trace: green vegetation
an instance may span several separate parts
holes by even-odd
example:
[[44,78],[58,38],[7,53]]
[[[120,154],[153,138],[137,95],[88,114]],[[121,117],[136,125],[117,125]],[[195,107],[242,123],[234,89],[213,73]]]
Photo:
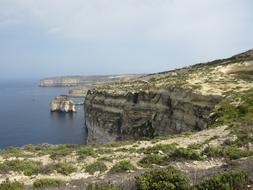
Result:
[[37,189],[48,187],[53,187],[58,186],[64,182],[58,179],[44,178],[43,179],[39,179],[35,181],[34,181],[33,186],[36,190]]
[[137,177],[136,178],[137,189],[140,190],[176,190],[174,189],[181,190],[243,190],[247,189],[247,186],[249,181],[248,174],[242,171],[234,171],[224,172],[205,179],[201,182],[191,187],[189,181],[185,174],[171,166],[167,167],[169,168],[163,169],[158,169],[146,172]]
[[86,167],[85,172],[88,172],[89,174],[93,174],[98,171],[100,172],[100,173],[105,171],[107,170],[107,166],[102,162],[100,161],[96,161],[98,162],[95,162],[91,164]]
[[24,184],[16,181],[12,182],[11,183],[8,179],[6,180],[0,184],[0,190],[23,190],[24,186]]
[[110,171],[113,173],[117,173],[124,172],[130,170],[134,170],[136,169],[135,166],[132,165],[130,161],[126,160],[122,160],[124,161],[121,161],[115,164]]
[[253,155],[253,151],[245,150],[237,148],[239,147],[233,146],[227,146],[229,147],[225,147],[223,152],[224,156],[230,158],[232,160],[241,158],[251,156]]
[[223,151],[222,147],[207,146],[209,147],[205,148],[203,152],[202,153],[208,157],[219,157],[223,156]]
[[111,148],[115,148],[128,145],[131,145],[135,143],[135,141],[129,140],[127,141],[115,141],[109,142],[104,145],[104,147]]
[[16,157],[20,157],[25,155],[23,150],[21,148],[13,147],[8,147],[0,151],[0,155],[4,157],[5,158]]
[[200,153],[193,149],[186,147],[188,148],[179,148],[177,149],[170,155],[172,159],[176,160],[179,159],[197,160],[202,160],[203,158],[201,154],[202,153]]
[[194,160],[202,160],[203,158],[202,154],[196,150],[192,148],[186,147],[188,148],[177,148],[175,144],[158,144],[158,145],[144,149],[140,149],[139,152],[143,152],[143,153],[147,154],[147,156],[140,160],[138,164],[142,167],[148,167],[152,165],[153,164],[162,165],[160,166],[168,165],[169,162],[173,160],[183,159]]
[[74,145],[69,145],[65,144],[67,145],[59,145],[52,149],[51,148],[50,158],[54,160],[56,160],[61,159],[61,158],[71,154],[73,151],[75,147]]
[[12,171],[22,172],[25,174],[23,175],[29,176],[33,175],[38,174],[39,169],[42,165],[42,163],[29,160],[9,160],[11,161],[6,161],[0,164],[0,173],[9,173],[7,172]]
[[216,175],[206,179],[201,182],[193,187],[192,190],[217,190],[215,189],[224,190],[243,190],[247,189],[248,181],[248,174],[242,171],[229,171],[231,172],[226,172],[219,174]]
[[141,153],[143,152],[145,154],[157,154],[161,153],[169,155],[171,154],[177,149],[175,144],[159,144],[152,147],[150,147],[143,149],[139,149],[140,154]]
[[79,159],[84,159],[88,156],[95,156],[96,155],[95,150],[91,147],[87,146],[83,146],[85,147],[81,147],[77,152],[78,157],[79,155]]
[[217,115],[218,119],[213,125],[214,126],[227,125],[233,126],[238,125],[248,125],[253,123],[253,91],[251,90],[246,92],[234,94],[231,95],[226,97],[225,99],[220,102],[218,106],[214,109],[214,111]]
[[136,178],[137,189],[140,190],[176,190],[185,190],[189,189],[189,181],[185,175],[180,171],[176,169],[173,167],[169,167],[166,169],[158,169],[142,174]]
[[96,183],[97,184],[89,184],[87,188],[87,190],[119,190],[118,188],[111,184],[104,183],[100,184]]
[[68,175],[76,171],[76,169],[72,164],[65,162],[61,163],[51,164],[47,166],[49,169],[50,170],[55,170],[59,173],[63,174],[64,175]]
[[169,157],[156,154],[150,154],[143,158],[138,162],[138,165],[144,168],[147,168],[153,165],[154,164],[162,166],[168,165],[170,160]]

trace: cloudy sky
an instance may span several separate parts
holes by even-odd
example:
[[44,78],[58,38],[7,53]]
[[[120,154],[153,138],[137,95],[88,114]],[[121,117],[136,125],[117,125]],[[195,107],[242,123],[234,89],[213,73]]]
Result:
[[122,73],[144,73],[162,71],[200,62],[204,62],[218,58],[223,58],[253,48],[253,0],[247,0],[0,0],[0,78],[41,78],[50,76],[67,75],[111,74]]

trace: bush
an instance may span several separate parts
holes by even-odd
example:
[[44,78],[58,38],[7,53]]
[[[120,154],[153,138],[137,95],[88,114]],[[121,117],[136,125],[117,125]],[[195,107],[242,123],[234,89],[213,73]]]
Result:
[[208,179],[208,178],[198,184],[193,187],[192,186],[192,190],[213,190],[211,189],[218,190],[243,190],[247,189],[248,181],[248,174],[242,171],[231,171],[229,172],[225,172],[214,176]]
[[64,182],[58,179],[42,178],[44,179],[39,179],[35,181],[34,180],[33,187],[36,188],[41,188],[45,187],[58,186]]
[[253,155],[253,151],[244,150],[237,148],[239,147],[233,146],[227,146],[229,147],[225,148],[224,152],[224,156],[226,156],[230,158],[232,160],[241,158],[251,156]]
[[24,152],[21,148],[13,147],[8,147],[0,151],[0,153],[4,158],[15,157],[19,157],[24,156]]
[[63,163],[51,164],[47,166],[50,169],[55,170],[59,173],[63,174],[64,175],[68,175],[76,171],[76,168],[70,164],[65,162]]
[[170,160],[169,161],[169,157],[165,156],[162,156],[157,154],[151,154],[153,155],[148,155],[142,159],[138,162],[138,165],[142,167],[147,168],[151,166],[152,166],[152,164],[160,165],[161,166],[168,165],[168,164]]
[[73,146],[75,145],[59,145],[57,146],[50,151],[52,151],[50,157],[51,159],[56,160],[66,156],[72,153],[73,151]]
[[88,156],[94,156],[95,154],[95,152],[93,148],[92,147],[84,146],[86,147],[81,147],[77,152],[77,153],[79,157],[79,159],[83,159],[87,157]]
[[197,160],[202,160],[203,158],[201,154],[195,150],[194,150],[190,148],[179,148],[175,150],[171,155],[172,158],[175,159],[180,159],[184,158],[182,159]]
[[8,173],[10,171],[15,171],[22,172],[25,174],[23,175],[30,176],[36,174],[38,174],[39,169],[42,165],[42,163],[41,162],[37,162],[29,160],[12,160],[8,161],[4,161],[6,162],[0,164],[0,173]]
[[165,169],[158,169],[148,172],[144,173],[137,177],[136,178],[137,189],[140,190],[185,190],[189,189],[190,185],[189,186],[189,181],[185,175],[180,171],[171,166]]
[[223,149],[221,147],[217,147],[209,146],[208,147],[204,149],[203,154],[204,154],[208,157],[218,157],[223,156]]
[[159,154],[160,152],[164,152],[162,153],[169,155],[175,151],[176,147],[174,144],[158,144],[158,145],[151,147],[149,147],[145,149],[140,149],[140,151],[146,154]]
[[130,170],[135,170],[135,168],[131,163],[131,162],[127,160],[122,160],[124,161],[121,161],[117,163],[112,167],[111,172],[116,173],[124,172]]
[[5,181],[0,184],[0,190],[22,190],[24,188],[24,184],[16,181],[12,182],[11,182],[8,180]]
[[89,184],[87,188],[87,190],[120,190],[118,188],[113,185],[109,184],[105,184],[105,183],[100,184],[96,183],[97,184]]
[[98,171],[101,172],[103,172],[107,170],[107,166],[102,162],[101,161],[97,161],[97,162],[91,164],[86,167],[85,172],[88,172],[89,174],[93,174]]

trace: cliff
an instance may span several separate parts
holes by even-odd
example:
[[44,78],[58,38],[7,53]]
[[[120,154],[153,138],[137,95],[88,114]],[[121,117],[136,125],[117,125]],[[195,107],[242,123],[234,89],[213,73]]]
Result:
[[122,81],[129,80],[129,79],[138,77],[141,75],[128,74],[124,75],[97,75],[91,76],[71,76],[53,77],[40,80],[40,82],[39,86],[44,87],[63,87],[74,86],[90,85],[100,83],[117,81],[118,80]]
[[86,125],[88,132],[87,142],[92,144],[95,143],[103,143],[114,140],[145,137],[152,137],[163,134],[171,134],[186,131],[195,131],[204,129],[215,122],[217,115],[211,112],[219,102],[225,98],[231,93],[238,93],[250,90],[253,88],[252,76],[253,72],[253,50],[226,59],[218,60],[204,64],[199,64],[171,71],[153,74],[144,76],[132,81],[97,85],[96,88],[88,92],[85,102],[86,113],[85,116]]

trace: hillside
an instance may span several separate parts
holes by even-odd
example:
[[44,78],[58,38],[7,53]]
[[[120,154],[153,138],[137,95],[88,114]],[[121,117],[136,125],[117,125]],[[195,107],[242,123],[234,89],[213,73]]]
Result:
[[100,84],[88,92],[85,101],[86,112],[85,116],[88,135],[88,145],[28,145],[21,148],[7,148],[0,151],[0,184],[0,190],[9,186],[30,189],[62,189],[141,190],[166,189],[197,190],[210,189],[239,190],[252,189],[253,179],[253,60],[253,50],[226,59],[214,61],[165,72],[146,75],[130,81]]

